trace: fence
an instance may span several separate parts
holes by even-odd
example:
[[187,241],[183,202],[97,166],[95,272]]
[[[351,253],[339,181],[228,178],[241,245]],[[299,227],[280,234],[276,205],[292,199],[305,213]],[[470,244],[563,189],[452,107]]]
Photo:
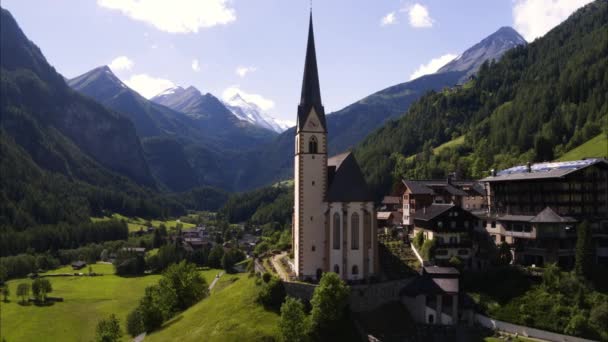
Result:
[[480,314],[475,314],[475,321],[481,325],[490,329],[504,331],[513,334],[517,334],[522,336],[536,338],[544,340],[559,342],[592,342],[591,340],[547,331],[514,324],[493,319]]

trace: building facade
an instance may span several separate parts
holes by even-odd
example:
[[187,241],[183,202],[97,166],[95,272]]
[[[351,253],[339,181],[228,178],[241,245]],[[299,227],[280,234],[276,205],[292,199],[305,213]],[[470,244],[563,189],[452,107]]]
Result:
[[573,266],[576,241],[576,225],[583,221],[588,221],[592,229],[596,248],[596,257],[598,262],[608,264],[608,162],[603,159],[588,159],[576,161],[530,164],[518,166],[504,170],[484,179],[488,193],[488,211],[479,217],[483,222],[479,230],[487,232],[496,244],[507,243],[511,245],[515,263],[541,266],[551,262],[567,268]]
[[377,239],[376,216],[373,199],[354,156],[349,152],[330,158],[327,152],[327,129],[324,110],[321,100],[311,13],[301,98],[298,109],[294,156],[294,204],[293,227],[294,271],[298,278],[311,281],[320,279],[323,272],[331,271],[340,275],[342,279],[354,281],[366,279],[377,273]]

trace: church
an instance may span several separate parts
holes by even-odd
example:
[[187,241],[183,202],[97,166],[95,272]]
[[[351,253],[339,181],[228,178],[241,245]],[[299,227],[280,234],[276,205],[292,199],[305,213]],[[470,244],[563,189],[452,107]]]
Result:
[[295,142],[294,173],[294,185],[293,244],[295,273],[300,280],[317,281],[324,272],[336,272],[342,279],[352,281],[364,280],[378,273],[377,227],[373,197],[353,153],[347,152],[328,159],[328,133],[325,115],[321,98],[315,48],[312,16],[311,12],[300,103],[298,107]]

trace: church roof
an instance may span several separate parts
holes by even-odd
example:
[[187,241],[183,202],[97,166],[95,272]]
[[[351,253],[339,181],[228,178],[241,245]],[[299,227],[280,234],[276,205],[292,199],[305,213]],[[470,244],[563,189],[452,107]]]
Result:
[[373,196],[369,189],[362,172],[354,156],[350,151],[333,157],[328,160],[328,181],[327,202],[364,202],[373,201]]
[[319,117],[320,123],[325,131],[327,131],[325,119],[325,114],[321,99],[320,88],[317,64],[314,37],[312,14],[312,11],[310,15],[308,38],[305,63],[302,85],[301,98],[298,108],[298,114],[297,127],[298,131],[302,129],[313,107]]

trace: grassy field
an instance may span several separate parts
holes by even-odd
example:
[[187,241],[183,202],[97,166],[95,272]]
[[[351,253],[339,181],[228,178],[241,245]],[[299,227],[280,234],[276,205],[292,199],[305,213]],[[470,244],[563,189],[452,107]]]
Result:
[[[95,264],[91,266],[94,272],[105,275],[97,277],[55,277],[49,278],[54,290],[50,295],[54,297],[62,297],[65,302],[57,302],[50,306],[20,305],[16,296],[16,288],[18,284],[31,281],[27,279],[14,280],[7,282],[11,292],[11,301],[7,303],[1,302],[0,336],[10,342],[29,341],[92,341],[98,320],[106,317],[113,313],[119,318],[123,331],[127,314],[138,305],[139,299],[143,296],[145,287],[155,284],[160,279],[161,275],[150,275],[142,277],[132,277],[126,278],[115,276],[112,264]],[[213,269],[201,270],[202,275],[209,285],[220,270]],[[64,273],[73,273],[72,267],[67,266],[47,273],[49,274]],[[78,272],[88,273],[88,267]],[[124,341],[130,340],[124,332]]]
[[167,322],[162,330],[151,334],[146,337],[146,342],[163,341],[178,341],[182,342],[195,341],[261,341],[271,336],[278,340],[278,324],[279,314],[266,310],[254,301],[258,290],[253,279],[241,273],[241,275],[224,275],[216,286],[211,296],[186,311],[171,321]]
[[608,156],[608,136],[604,134],[600,134],[579,146],[567,152],[557,160],[561,161],[565,161],[578,160],[583,158],[600,157],[604,157]]
[[[443,150],[449,148],[453,148],[463,144],[465,141],[465,137],[464,135],[459,137],[442,144],[434,148],[433,149],[433,154],[437,154],[441,152]],[[405,157],[409,161],[411,161],[414,157],[415,159],[416,154]]]
[[[128,217],[118,214],[114,214],[110,217],[101,217],[91,218],[92,221],[101,221],[113,219],[122,220],[126,221],[130,232],[135,232],[141,229],[146,229],[146,223],[149,221],[142,218],[134,217]],[[162,223],[169,229],[176,227],[178,223],[181,223],[183,228],[191,228],[196,225],[190,223],[184,222],[178,222],[178,220],[169,220],[165,221],[155,220],[150,221],[153,227],[159,227]]]

